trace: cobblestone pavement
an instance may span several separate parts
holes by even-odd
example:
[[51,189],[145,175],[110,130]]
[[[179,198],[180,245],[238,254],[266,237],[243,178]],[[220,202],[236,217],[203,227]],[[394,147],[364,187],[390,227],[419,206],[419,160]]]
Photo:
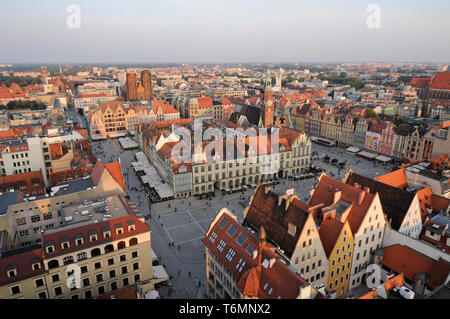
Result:
[[[201,239],[207,231],[211,222],[221,208],[226,207],[236,215],[240,222],[243,218],[243,212],[254,190],[230,194],[222,195],[220,191],[216,191],[213,200],[200,200],[195,197],[167,201],[154,204],[150,204],[140,184],[131,167],[131,162],[135,161],[134,154],[139,150],[122,151],[117,139],[98,142],[93,142],[93,153],[104,162],[116,161],[120,155],[121,165],[128,193],[142,213],[149,218],[148,223],[152,231],[152,248],[160,259],[162,264],[171,278],[172,286],[160,288],[160,293],[163,298],[178,298],[183,299],[204,298],[205,292],[206,269],[205,262],[205,249]],[[313,144],[312,150],[322,154],[329,154],[329,156],[351,164],[356,172],[369,177],[373,177],[390,171],[392,167],[386,168],[379,166],[375,167],[373,163],[347,153],[343,149],[331,148]],[[317,178],[298,181],[281,179],[279,185],[272,186],[275,190],[284,191],[290,188],[294,188],[297,195],[301,200],[308,201],[310,192],[317,182]],[[332,173],[338,178],[343,178],[345,174],[345,169],[339,170],[336,166],[326,163],[322,160],[314,160],[312,165],[318,165],[325,169],[328,175]],[[170,288],[173,292],[168,295]]]

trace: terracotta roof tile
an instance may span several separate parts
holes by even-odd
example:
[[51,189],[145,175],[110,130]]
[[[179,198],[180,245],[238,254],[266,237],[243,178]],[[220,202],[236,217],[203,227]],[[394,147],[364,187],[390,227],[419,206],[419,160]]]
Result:
[[428,273],[428,281],[427,285],[433,288],[435,288],[443,283],[447,276],[450,270],[450,263],[441,259],[436,261],[408,247],[398,244],[383,248],[384,256],[381,262],[382,264],[397,273],[403,273],[405,278],[411,281],[414,281],[416,275],[422,273]]

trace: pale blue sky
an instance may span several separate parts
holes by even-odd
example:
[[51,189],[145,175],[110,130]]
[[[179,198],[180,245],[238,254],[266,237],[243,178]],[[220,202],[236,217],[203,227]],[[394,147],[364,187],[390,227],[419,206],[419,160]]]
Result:
[[[0,54],[0,62],[23,63],[48,63],[52,62],[85,63],[144,62],[148,63],[171,62],[209,62],[331,62],[354,61],[391,61],[450,62],[450,0],[421,1],[391,0],[318,0],[312,1],[276,0],[160,0],[89,0],[16,0],[12,1],[0,1],[0,28],[3,38]],[[66,7],[73,2],[81,7],[81,29],[69,29],[66,25]],[[368,5],[374,3],[381,7],[381,29],[369,29],[366,25]]]

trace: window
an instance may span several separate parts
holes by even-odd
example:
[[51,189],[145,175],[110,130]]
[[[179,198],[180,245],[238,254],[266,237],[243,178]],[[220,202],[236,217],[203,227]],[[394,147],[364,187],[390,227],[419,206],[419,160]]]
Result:
[[90,281],[89,278],[85,278],[81,281],[83,282],[83,287],[89,286],[90,285]]
[[54,292],[55,296],[63,295],[62,294],[62,288],[61,286],[59,287],[54,288]]
[[128,271],[127,266],[123,266],[121,269],[123,275],[124,274],[128,273]]
[[53,276],[52,274],[52,282],[58,282],[60,279],[58,274],[54,274]]
[[140,275],[139,274],[135,274],[134,277],[134,281],[137,283],[140,279]]
[[81,268],[80,266],[81,273],[86,273],[88,270],[87,266],[82,266]]
[[137,262],[135,263],[133,263],[133,270],[138,270],[139,268],[139,263]]
[[217,248],[221,253],[226,245],[225,241],[221,240],[217,247]]
[[82,253],[77,254],[77,260],[80,261],[86,259],[87,259],[87,254],[86,252],[82,252]]
[[122,262],[126,260],[126,255],[124,254],[125,255],[121,255],[120,258],[120,262]]
[[15,287],[11,287],[11,291],[12,295],[15,295],[21,293],[21,291],[20,286],[13,286]]
[[33,215],[35,216],[31,216],[31,219],[32,223],[40,221],[40,215]]
[[87,290],[86,292],[85,290],[85,298],[88,299],[92,298],[92,294],[91,290]]
[[241,233],[236,240],[236,241],[240,246],[244,246],[243,245],[246,241],[248,239],[247,235],[246,235],[243,233]]
[[231,237],[235,234],[237,230],[237,226],[233,224],[233,225],[230,226],[227,231],[227,234]]
[[38,298],[41,299],[46,299],[47,297],[46,292],[44,291],[39,293],[38,294]]
[[101,268],[101,262],[97,262],[94,264],[94,268],[97,269]]
[[105,293],[105,290],[104,286],[100,286],[99,288],[98,286],[98,294],[101,295]]
[[137,258],[138,257],[138,253],[139,252],[135,251],[133,252],[132,253],[132,258]]
[[36,282],[35,283],[36,287],[42,287],[44,284],[43,279],[38,279],[34,281]]
[[63,264],[65,265],[70,264],[74,262],[74,260],[73,256],[67,256],[63,258]]
[[209,240],[211,243],[215,243],[214,242],[217,237],[217,233],[213,232],[212,233],[209,238]]
[[123,278],[122,282],[123,280],[123,286],[128,286],[129,284],[129,279],[126,277],[127,278]]
[[109,277],[111,278],[115,278],[116,276],[116,272],[113,268],[113,270],[110,270],[109,273]]
[[236,253],[232,248],[230,248],[226,256],[226,259],[230,262],[231,262]]
[[103,280],[103,276],[101,273],[96,275],[96,279],[97,283],[100,282],[104,281]]
[[109,258],[107,261],[108,265],[110,265],[114,264],[114,258]]

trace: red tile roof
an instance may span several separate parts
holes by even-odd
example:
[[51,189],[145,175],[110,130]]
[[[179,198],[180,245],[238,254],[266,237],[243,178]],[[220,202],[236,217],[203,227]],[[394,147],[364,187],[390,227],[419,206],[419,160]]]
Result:
[[[243,295],[258,298],[279,298],[288,299],[297,298],[301,287],[307,282],[280,260],[278,255],[273,251],[274,247],[270,244],[265,242],[259,242],[256,236],[238,223],[235,216],[224,209],[219,212],[202,241],[207,247],[222,263],[232,274],[237,283],[236,287]],[[241,246],[237,241],[238,237],[242,235],[248,237]],[[231,261],[226,257],[231,248],[235,253]],[[236,231],[230,236],[227,232],[231,227],[235,227]],[[218,247],[222,240],[225,244],[223,250],[219,252]],[[248,245],[252,247],[254,251],[252,256],[247,250]],[[219,225],[226,220],[226,225],[222,227]],[[212,240],[213,232],[217,238]]]
[[198,98],[197,99],[198,103],[198,107],[202,108],[205,107],[209,107],[213,105],[210,97],[200,97]]
[[111,163],[106,163],[105,166],[108,171],[116,181],[121,187],[125,192],[126,190],[126,189],[122,173],[121,169],[120,164],[119,162],[113,162]]
[[377,177],[376,180],[385,184],[395,187],[403,189],[406,189],[408,186],[405,173],[403,167],[392,172]]
[[328,258],[330,256],[332,251],[340,235],[342,230],[347,222],[343,223],[336,219],[328,215],[328,218],[324,218],[319,228],[319,235],[325,252]]
[[442,284],[445,280],[450,271],[450,263],[441,259],[436,261],[408,247],[397,244],[384,248],[384,256],[381,262],[382,264],[397,273],[403,273],[405,278],[411,281],[414,281],[416,275],[422,273],[428,273],[428,280],[427,285],[433,288],[435,288]]
[[[98,246],[99,244],[111,242],[142,234],[150,231],[149,225],[139,220],[134,214],[130,213],[129,215],[111,219],[109,220],[73,228],[49,234],[42,234],[42,253],[45,258],[51,258],[58,255],[87,248],[93,246]],[[47,253],[45,249],[45,244],[53,241],[54,247],[54,251],[51,253]],[[70,245],[69,248],[62,248],[60,240],[65,238],[68,239]],[[89,232],[94,230],[97,235],[97,240],[92,242],[89,239]],[[103,235],[103,227],[109,227],[111,235],[106,238]],[[76,245],[75,236],[80,235],[83,237],[83,244],[79,245]],[[117,234],[115,230],[115,225],[121,223],[123,230],[121,234]],[[127,222],[133,222],[135,226],[135,230],[131,231],[128,230]],[[120,196],[119,198],[124,202],[127,200]]]
[[432,80],[431,87],[433,89],[446,90],[450,90],[450,72],[438,72]]
[[[383,283],[386,293],[388,294],[392,293],[393,289],[393,288],[398,287],[404,286],[405,284],[403,274],[399,274]],[[360,299],[377,299],[377,291],[378,290],[374,289],[373,290],[359,298]]]
[[[293,198],[286,211],[286,199],[283,199],[279,207],[278,202],[278,195],[271,191],[265,192],[265,187],[258,185],[243,222],[243,225],[252,227],[255,231],[263,227],[267,234],[269,240],[278,244],[287,256],[291,256],[293,253],[297,244],[297,241],[309,216],[308,212],[304,210],[297,204],[298,200]],[[296,234],[293,236],[288,233],[288,224],[290,223],[296,226]]]
[[[17,254],[11,256],[0,258],[0,285],[3,285],[22,280],[29,277],[36,276],[43,273],[45,271],[44,266],[42,262],[41,248]],[[7,272],[7,268],[12,265],[16,265],[17,276],[12,277],[8,277]],[[39,261],[41,264],[39,270],[33,270],[32,265],[32,261]]]

